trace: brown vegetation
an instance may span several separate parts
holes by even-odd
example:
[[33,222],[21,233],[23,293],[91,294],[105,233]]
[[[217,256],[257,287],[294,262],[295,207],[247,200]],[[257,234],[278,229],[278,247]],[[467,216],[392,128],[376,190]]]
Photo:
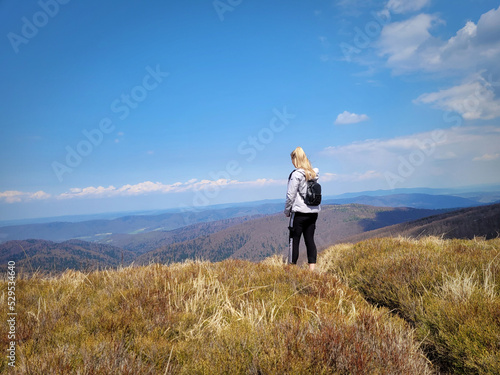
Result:
[[[162,246],[139,257],[136,262],[140,264],[147,264],[151,261],[160,262],[177,262],[188,258],[193,259],[198,258],[213,261],[218,261],[229,257],[254,261],[260,261],[270,256],[278,254],[286,254],[288,243],[288,219],[281,213],[250,220],[230,226],[214,233],[200,236],[194,239]],[[320,251],[351,236],[376,228],[428,216],[437,211],[402,208],[375,207],[356,204],[323,206],[318,219],[315,239]],[[303,262],[305,258],[305,251],[302,251],[298,262]],[[305,250],[303,240],[301,248]]]
[[[10,374],[221,374],[428,374],[433,371],[413,339],[413,333],[401,319],[390,315],[386,309],[373,308],[355,292],[344,285],[334,275],[315,273],[282,264],[277,257],[259,264],[229,259],[221,263],[189,262],[167,266],[158,264],[87,273],[69,271],[58,277],[47,278],[37,277],[18,279],[18,306],[16,366]],[[6,348],[7,329],[4,323],[0,328],[0,347]],[[7,371],[7,359],[4,355],[0,359],[0,371]],[[6,301],[4,294],[0,302],[5,317]],[[2,291],[6,283],[1,282]]]
[[18,268],[26,273],[41,272],[54,272],[59,273],[68,269],[85,270],[92,270],[107,267],[117,267],[122,264],[129,264],[135,256],[130,252],[114,246],[77,240],[71,240],[60,243],[42,240],[25,240],[23,241],[10,241],[0,245],[0,272],[5,272],[7,268],[7,261],[15,261]]
[[366,299],[376,305],[388,307],[415,327],[417,337],[429,357],[445,373],[468,374],[500,374],[500,239],[448,240],[435,237],[424,237],[419,240],[400,238],[377,238],[354,244],[337,245],[325,251],[320,258],[321,270],[340,276],[345,283],[361,292]]
[[358,242],[369,238],[399,236],[412,237],[417,238],[423,236],[436,236],[447,238],[472,239],[476,237],[484,237],[487,239],[495,238],[500,236],[500,204],[493,204],[491,205],[462,209],[446,213],[431,216],[406,223],[402,223],[363,233],[345,239],[346,242]]

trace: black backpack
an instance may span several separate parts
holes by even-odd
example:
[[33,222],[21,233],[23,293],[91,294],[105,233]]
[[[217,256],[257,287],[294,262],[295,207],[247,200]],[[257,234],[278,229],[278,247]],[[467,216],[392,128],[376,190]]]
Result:
[[[316,181],[318,180],[311,180],[307,181],[307,186],[306,193],[305,197],[301,195],[303,199],[305,204],[309,206],[319,206],[321,202],[322,195],[321,194],[321,185]],[[288,180],[290,180],[292,174],[295,170],[291,172],[291,173]]]

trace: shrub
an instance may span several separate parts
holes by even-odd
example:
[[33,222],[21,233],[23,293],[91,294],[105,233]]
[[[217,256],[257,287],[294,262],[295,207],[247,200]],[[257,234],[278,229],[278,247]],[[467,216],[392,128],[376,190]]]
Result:
[[427,237],[417,240],[406,238],[385,238],[369,240],[352,245],[348,244],[333,247],[325,251],[319,259],[320,268],[325,272],[338,275],[344,282],[361,292],[367,300],[377,305],[388,307],[413,325],[426,353],[442,371],[461,374],[500,374],[500,239],[448,240],[432,237]]
[[[13,373],[22,374],[74,373],[87,374],[154,374],[158,373],[187,374],[275,374],[430,374],[432,370],[413,338],[413,332],[403,320],[390,314],[387,309],[370,306],[358,293],[347,287],[334,275],[310,272],[300,267],[284,265],[277,257],[258,264],[244,261],[228,260],[218,263],[189,261],[168,266],[158,264],[85,273],[69,271],[58,277],[45,278],[38,276],[18,280],[17,362]],[[2,347],[6,347],[6,325],[0,325],[0,340]],[[6,358],[1,358],[1,371],[7,370]],[[1,305],[5,313],[6,302],[3,296]]]

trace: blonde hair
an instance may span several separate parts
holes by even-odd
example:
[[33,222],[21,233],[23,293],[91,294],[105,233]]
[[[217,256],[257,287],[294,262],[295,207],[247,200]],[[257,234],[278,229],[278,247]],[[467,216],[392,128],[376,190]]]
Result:
[[300,168],[304,170],[306,178],[306,180],[311,180],[316,178],[316,173],[313,169],[304,151],[301,147],[297,147],[290,155],[292,160],[293,165],[297,168]]

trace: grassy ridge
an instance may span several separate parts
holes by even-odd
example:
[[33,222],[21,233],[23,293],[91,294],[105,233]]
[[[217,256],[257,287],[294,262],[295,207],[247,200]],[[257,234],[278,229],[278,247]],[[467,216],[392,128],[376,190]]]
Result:
[[433,236],[418,240],[401,238],[395,239],[386,238],[369,240],[355,244],[334,246],[323,253],[320,259],[323,271],[338,274],[345,283],[361,292],[366,299],[376,304],[392,309],[415,327],[417,338],[430,358],[446,373],[469,374],[500,374],[500,239],[486,240],[444,240]]
[[[35,277],[17,280],[17,359],[14,374],[157,374],[220,374],[430,374],[432,370],[413,339],[413,332],[403,320],[390,314],[387,309],[372,307],[355,291],[342,284],[336,276],[326,273],[312,273],[296,267],[285,266],[278,258],[271,258],[261,263],[233,260],[216,263],[189,261],[181,264],[134,267],[88,273],[69,271],[58,277],[50,278]],[[7,324],[0,324],[0,346],[7,348]],[[6,316],[6,296],[4,291],[1,300],[2,316]],[[0,360],[0,371],[6,371],[7,361],[3,355]],[[6,282],[1,282],[2,291],[6,290]]]

